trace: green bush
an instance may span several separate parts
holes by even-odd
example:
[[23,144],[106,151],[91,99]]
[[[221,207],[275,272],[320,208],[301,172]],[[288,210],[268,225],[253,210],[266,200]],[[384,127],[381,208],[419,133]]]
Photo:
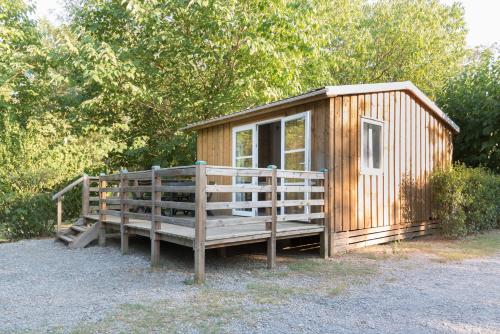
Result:
[[485,169],[481,168],[468,168],[462,165],[456,165],[449,169],[436,172],[431,179],[434,209],[437,217],[441,220],[444,235],[451,237],[462,237],[468,234],[499,227],[500,209],[500,176],[493,174]]
[[52,233],[56,215],[55,204],[51,199],[51,195],[46,193],[23,198],[15,196],[7,199],[3,198],[4,202],[1,203],[0,218],[2,222],[2,233],[4,237],[10,240],[24,239],[47,236]]
[[[86,136],[78,137],[71,132],[68,122],[49,114],[34,120],[30,120],[24,127],[12,118],[4,115],[0,120],[0,237],[12,240],[52,235],[56,217],[55,202],[51,200],[51,195],[82,175],[84,171],[95,176],[98,171],[106,170],[105,161],[110,151],[120,148],[108,134],[89,130]],[[71,219],[77,217],[81,208],[81,190],[76,188],[66,194],[63,203],[63,219]]]
[[[0,236],[9,240],[16,240],[51,236],[55,232],[54,227],[56,223],[56,202],[52,200],[52,193],[44,192],[32,195],[24,196],[12,192],[10,196],[0,196]],[[79,217],[81,208],[81,188],[78,187],[65,194],[63,201],[63,220],[71,221]]]

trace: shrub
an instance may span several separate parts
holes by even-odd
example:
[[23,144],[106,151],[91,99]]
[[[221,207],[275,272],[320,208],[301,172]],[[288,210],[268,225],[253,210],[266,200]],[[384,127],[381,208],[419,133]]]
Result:
[[[5,115],[0,116],[0,235],[10,240],[47,236],[52,234],[56,216],[55,204],[51,199],[51,195],[56,191],[61,189],[73,180],[81,176],[84,171],[94,175],[100,170],[105,170],[105,161],[110,151],[118,149],[119,145],[113,141],[108,133],[88,130],[84,136],[77,136],[70,131],[70,124],[52,115],[47,115],[36,120],[30,120],[24,127],[12,118]],[[77,216],[81,207],[81,197],[80,189],[65,194],[64,205],[64,219],[69,219]]]
[[500,176],[493,174],[485,169],[481,168],[468,168],[462,165],[456,165],[449,169],[436,172],[431,179],[434,209],[437,217],[441,220],[444,235],[451,237],[461,237],[468,234],[499,227],[500,209]]

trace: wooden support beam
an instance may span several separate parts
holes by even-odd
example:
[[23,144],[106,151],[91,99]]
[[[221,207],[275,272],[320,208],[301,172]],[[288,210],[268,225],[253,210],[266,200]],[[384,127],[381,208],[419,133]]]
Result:
[[272,204],[271,211],[271,222],[266,224],[266,229],[271,230],[271,235],[267,242],[267,265],[268,269],[274,269],[276,266],[276,238],[277,216],[277,167],[273,165],[267,167],[272,169],[272,172],[270,180],[271,188],[271,200]]
[[85,216],[89,214],[89,210],[90,190],[90,180],[87,174],[83,174],[82,187],[82,211],[80,215]]
[[328,245],[330,236],[330,211],[329,190],[330,192],[329,185],[329,174],[327,169],[324,169],[324,177],[323,184],[325,189],[324,194],[324,201],[325,205],[323,206],[324,216],[323,220],[324,232],[320,236],[320,256],[325,259],[328,259],[330,250]]
[[62,197],[57,197],[57,228],[56,232],[59,233],[60,231],[61,226],[62,222]]
[[156,173],[160,168],[160,166],[152,166],[152,193],[151,216],[151,232],[150,236],[151,242],[151,266],[154,267],[158,266],[160,263],[160,239],[157,231],[161,229],[161,220],[156,217],[161,216],[161,207],[156,205],[156,201],[161,201],[161,192],[158,191],[158,188],[161,187],[161,177]]
[[[129,222],[129,217],[125,213],[129,213],[129,206],[126,200],[128,200],[128,192],[122,191],[120,193],[120,209],[122,214],[120,220],[120,230],[121,250],[122,254],[127,254],[129,249],[129,237],[127,225]],[[128,171],[126,170],[121,170],[120,188],[127,186],[129,181],[127,177]]]
[[205,252],[206,230],[206,221],[207,217],[206,204],[207,200],[206,189],[207,184],[206,167],[206,162],[198,161],[196,167],[196,184],[195,201],[196,205],[195,216],[195,238],[194,247],[195,277],[194,279],[195,283],[203,283],[205,279]]
[[99,180],[99,217],[100,227],[98,235],[98,242],[99,246],[105,246],[106,242],[106,235],[105,224],[106,216],[104,212],[107,210],[106,197],[107,199],[107,192],[102,191],[102,189],[107,187],[107,181],[102,178],[106,175],[101,172]]

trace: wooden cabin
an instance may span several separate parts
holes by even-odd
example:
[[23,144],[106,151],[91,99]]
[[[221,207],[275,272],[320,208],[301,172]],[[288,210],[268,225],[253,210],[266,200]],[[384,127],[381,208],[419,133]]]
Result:
[[[197,132],[197,159],[206,161],[209,165],[256,168],[264,168],[270,165],[286,170],[319,171],[326,168],[328,172],[329,211],[327,216],[330,253],[432,233],[438,225],[432,206],[432,194],[429,182],[432,171],[451,165],[452,149],[452,135],[459,132],[459,127],[431,100],[410,82],[329,86],[271,103],[251,108],[225,116],[196,123],[184,129]],[[234,177],[216,176],[210,180],[216,184],[259,184],[259,177]],[[257,192],[232,194],[232,201],[261,201]],[[281,199],[308,200],[309,193],[280,193]],[[255,208],[232,210],[232,215],[259,216],[259,211]],[[307,207],[283,208],[281,214],[307,211]],[[281,178],[281,185],[303,184],[298,180]]]

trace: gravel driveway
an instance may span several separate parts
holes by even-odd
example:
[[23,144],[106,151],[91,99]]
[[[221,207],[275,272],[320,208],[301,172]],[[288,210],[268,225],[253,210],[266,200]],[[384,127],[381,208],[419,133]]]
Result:
[[241,255],[219,258],[212,253],[207,258],[207,286],[190,285],[192,265],[191,253],[183,248],[164,248],[163,266],[158,270],[150,271],[148,253],[144,245],[132,247],[132,255],[122,256],[116,245],[104,248],[92,247],[81,250],[72,250],[52,240],[32,240],[0,245],[0,332],[74,332],[91,333],[114,332],[181,332],[312,333],[500,333],[500,254],[459,262],[440,263],[422,255],[378,259],[349,254],[324,263],[312,255],[281,255],[277,272],[266,271],[263,255]]

